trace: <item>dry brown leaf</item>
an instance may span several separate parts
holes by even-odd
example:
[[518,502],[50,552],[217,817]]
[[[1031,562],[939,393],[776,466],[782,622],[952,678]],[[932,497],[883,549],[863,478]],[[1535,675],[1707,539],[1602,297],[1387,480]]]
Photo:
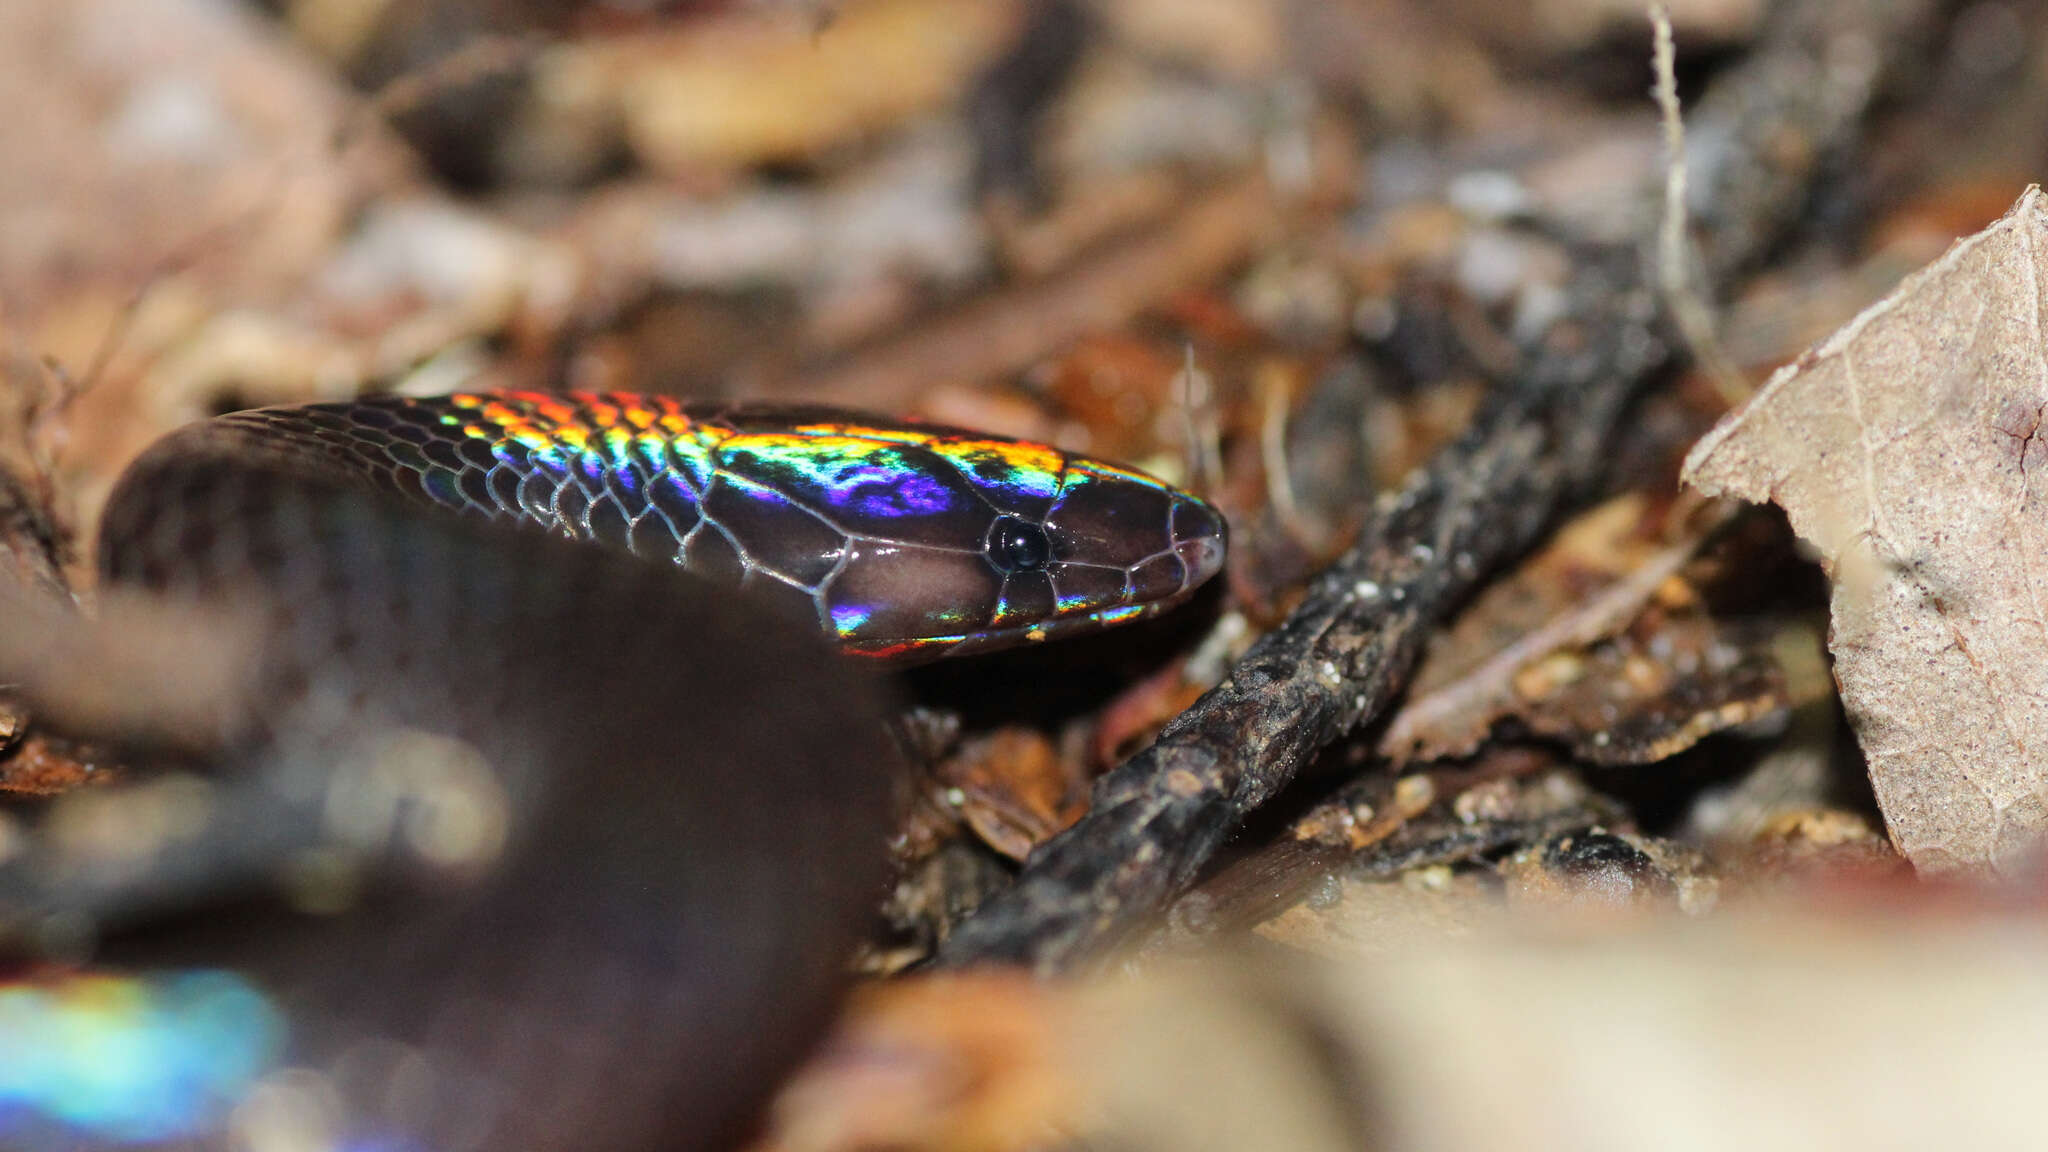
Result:
[[376,127],[351,121],[352,97],[266,33],[261,15],[245,7],[192,0],[80,0],[76,3],[0,5],[0,106],[18,111],[0,124],[0,306],[27,346],[83,369],[105,337],[109,314],[143,286],[182,272],[195,290],[232,303],[275,300],[297,291],[367,196],[406,185],[405,162],[394,141]]
[[1809,643],[1814,663],[1820,663],[1819,638],[1813,631],[1780,621],[1719,621],[1698,612],[1671,613],[1653,607],[1626,632],[1582,650],[1561,650],[1515,673],[1510,710],[1532,734],[1567,744],[1574,758],[1594,765],[1651,764],[1675,756],[1713,734],[1764,720],[1802,702],[1781,660],[1783,650]]
[[686,174],[775,160],[801,160],[946,104],[1012,36],[1023,11],[1018,3],[981,0],[870,0],[841,7],[824,29],[801,13],[738,12],[678,24],[663,34],[592,42],[556,65],[560,83],[613,93],[629,144],[642,163],[663,173]]
[[1779,503],[1800,535],[1817,546],[1832,584],[1832,648],[1838,681],[1895,844],[1922,870],[1999,869],[2037,841],[2048,822],[2048,682],[2041,673],[2048,634],[2048,469],[2048,349],[2043,349],[2043,278],[2048,276],[2048,200],[2031,187],[2004,218],[1956,246],[1797,362],[1779,371],[1749,404],[1700,441],[1686,462],[1686,479],[1708,492]]
[[[1769,651],[1770,629],[1735,629],[1701,612],[1691,587],[1674,579],[1725,516],[1699,517],[1679,542],[1661,543],[1643,531],[1652,509],[1643,494],[1626,494],[1582,513],[1521,568],[1482,594],[1429,649],[1415,675],[1415,688],[1380,740],[1380,752],[1400,765],[1474,753],[1506,717],[1516,717],[1531,732],[1573,744],[1576,754],[1595,763],[1650,763],[1685,750],[1713,732],[1748,722],[1789,702],[1783,675]],[[1675,585],[1684,603],[1656,604]]]
[[1016,860],[1022,861],[1036,846],[1073,823],[1084,812],[1087,785],[1078,768],[1063,761],[1052,741],[1039,731],[1011,725],[971,741],[934,769],[938,784],[953,797],[951,804],[977,836],[997,852]]

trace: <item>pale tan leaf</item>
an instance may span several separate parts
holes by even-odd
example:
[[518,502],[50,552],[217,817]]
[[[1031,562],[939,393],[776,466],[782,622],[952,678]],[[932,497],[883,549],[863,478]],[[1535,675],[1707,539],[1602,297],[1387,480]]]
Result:
[[1687,459],[1686,478],[1708,492],[1779,503],[1800,535],[1817,546],[1833,586],[1831,646],[1838,680],[1895,844],[1922,870],[1999,869],[2048,831],[2048,474],[2048,351],[2043,344],[2043,279],[2048,276],[2048,202],[2035,186],[2001,220],[1957,245],[1797,362],[1779,371],[1750,403],[1702,440]]

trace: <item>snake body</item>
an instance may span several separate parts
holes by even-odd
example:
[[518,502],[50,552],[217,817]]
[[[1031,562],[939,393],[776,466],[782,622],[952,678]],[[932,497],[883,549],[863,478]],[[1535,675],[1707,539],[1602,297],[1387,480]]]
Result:
[[1023,442],[815,409],[703,408],[632,395],[476,394],[253,410],[192,426],[147,451],[119,483],[102,522],[101,561],[110,583],[151,589],[172,605],[226,610],[261,623],[251,696],[222,707],[209,775],[96,792],[95,838],[53,814],[0,869],[0,945],[24,958],[88,930],[97,969],[42,973],[0,987],[0,1147],[312,1148],[399,1151],[719,1148],[745,1132],[771,1084],[817,1033],[881,882],[889,790],[882,684],[826,650],[893,664],[1000,647],[1143,616],[1183,599],[1221,563],[1224,526],[1211,507],[1138,472]]

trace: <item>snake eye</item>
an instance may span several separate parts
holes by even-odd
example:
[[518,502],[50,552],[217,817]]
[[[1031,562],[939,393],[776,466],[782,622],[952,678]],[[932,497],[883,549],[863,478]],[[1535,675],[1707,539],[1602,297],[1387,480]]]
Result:
[[1015,517],[1005,516],[998,518],[991,527],[987,538],[986,553],[991,563],[1002,573],[1041,570],[1050,559],[1050,544],[1042,527]]

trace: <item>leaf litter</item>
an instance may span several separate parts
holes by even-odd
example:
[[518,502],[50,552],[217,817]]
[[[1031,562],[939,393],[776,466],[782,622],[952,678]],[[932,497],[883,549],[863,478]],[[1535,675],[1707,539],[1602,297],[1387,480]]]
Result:
[[2048,639],[2048,429],[2048,350],[2043,343],[2043,278],[2048,275],[2048,201],[2036,185],[1998,222],[1962,241],[1800,359],[1780,370],[1748,404],[1701,440],[1686,460],[1685,479],[1707,493],[1780,504],[1799,535],[1816,547],[1831,583],[1831,646],[1836,677],[1893,841],[1921,872],[2014,871],[2048,826],[2048,682],[2041,673]]

